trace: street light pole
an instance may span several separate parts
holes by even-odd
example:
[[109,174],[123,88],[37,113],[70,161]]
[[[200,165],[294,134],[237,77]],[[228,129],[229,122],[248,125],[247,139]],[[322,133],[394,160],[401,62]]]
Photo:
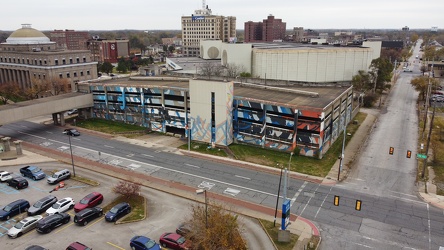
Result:
[[71,160],[73,172],[73,176],[75,177],[76,176],[75,171],[75,169],[72,150],[71,138],[70,140],[71,136],[64,132],[64,134],[66,134],[68,136],[69,140],[70,152],[71,156]]
[[206,228],[208,228],[208,209],[207,194],[207,190],[205,189],[198,189],[197,191],[196,189],[196,194],[200,194],[204,193],[205,205],[205,220]]

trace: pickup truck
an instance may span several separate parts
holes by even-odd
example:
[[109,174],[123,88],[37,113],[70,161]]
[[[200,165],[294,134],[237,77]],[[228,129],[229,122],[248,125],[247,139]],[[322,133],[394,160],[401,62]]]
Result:
[[38,180],[42,179],[46,177],[45,173],[38,167],[34,166],[25,166],[27,167],[20,168],[20,172],[23,177],[27,177],[32,179],[34,180]]

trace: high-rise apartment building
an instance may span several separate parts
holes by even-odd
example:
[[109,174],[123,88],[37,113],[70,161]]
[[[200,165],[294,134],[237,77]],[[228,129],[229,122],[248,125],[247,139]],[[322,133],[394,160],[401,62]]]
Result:
[[56,43],[57,49],[72,50],[86,50],[87,48],[87,42],[90,38],[89,32],[69,30],[67,29],[65,30],[55,30],[50,32],[50,40]]
[[202,9],[194,11],[196,12],[190,16],[181,16],[182,27],[183,55],[195,57],[200,55],[200,40],[221,40],[224,42],[232,42],[236,36],[236,17],[230,16],[225,17],[225,16],[212,15],[212,11],[205,4],[204,0],[202,4]]
[[273,15],[269,15],[268,18],[263,20],[263,22],[254,22],[250,21],[244,23],[244,27],[245,35],[244,42],[272,42],[276,40],[283,40],[285,37],[286,27],[286,23],[281,21],[283,19],[275,19]]

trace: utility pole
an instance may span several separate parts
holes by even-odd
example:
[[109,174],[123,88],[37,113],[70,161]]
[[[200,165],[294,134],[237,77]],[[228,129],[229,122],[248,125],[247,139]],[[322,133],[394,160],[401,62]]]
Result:
[[431,138],[431,134],[432,132],[434,119],[436,106],[435,102],[434,101],[433,110],[433,111],[431,120],[430,125],[427,142],[426,149],[425,153],[426,157],[424,160],[423,166],[423,170],[421,176],[422,179],[424,179],[425,175],[425,171],[427,163],[428,156],[428,152]]

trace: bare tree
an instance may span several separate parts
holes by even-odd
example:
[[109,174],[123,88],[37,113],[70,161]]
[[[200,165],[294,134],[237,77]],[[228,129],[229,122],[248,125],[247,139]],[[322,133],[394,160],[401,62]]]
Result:
[[226,67],[227,77],[235,78],[239,76],[241,72],[245,71],[243,65],[237,65],[233,63],[231,64],[227,64]]
[[241,250],[248,249],[239,231],[238,216],[224,209],[221,205],[209,204],[207,208],[202,205],[192,205],[192,218],[186,222],[190,231],[185,237],[191,240],[192,244],[192,249],[228,249]]
[[199,69],[202,75],[206,76],[209,79],[211,79],[211,76],[215,75],[215,72],[219,69],[215,69],[219,67],[217,67],[216,63],[212,62],[207,62],[200,65]]
[[135,196],[139,193],[141,188],[140,184],[133,182],[121,181],[114,187],[113,188],[113,192],[121,195],[125,197],[127,198],[125,199],[130,199]]

